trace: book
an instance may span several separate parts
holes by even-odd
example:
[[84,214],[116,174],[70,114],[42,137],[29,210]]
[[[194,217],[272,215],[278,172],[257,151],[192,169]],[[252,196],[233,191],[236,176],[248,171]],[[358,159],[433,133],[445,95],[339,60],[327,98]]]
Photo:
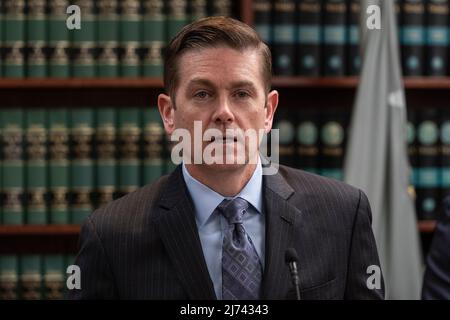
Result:
[[118,165],[118,186],[119,196],[122,196],[139,188],[141,184],[141,164],[140,160],[141,156],[140,152],[141,140],[141,109],[137,107],[123,107],[118,110],[118,150],[119,154]]
[[25,185],[24,174],[24,157],[23,153],[24,147],[24,114],[22,109],[4,109],[0,110],[0,126],[2,134],[3,156],[1,167],[2,175],[1,173],[2,180],[0,184],[3,189],[2,214],[2,223],[6,225],[17,225],[24,224],[25,220],[24,211],[24,189]]
[[299,0],[297,8],[298,15],[297,30],[297,51],[298,67],[297,74],[304,76],[319,76],[321,71],[321,37],[322,33],[321,20],[321,16],[322,8],[320,0]]
[[26,255],[20,256],[20,274],[19,278],[20,284],[20,298],[23,300],[38,300],[42,299],[42,258],[40,255],[32,254],[28,254]]
[[273,68],[275,75],[286,76],[293,76],[295,73],[296,67],[295,60],[296,62],[295,45],[296,39],[295,32],[296,34],[295,17],[295,0],[275,0],[273,6],[273,33],[272,40]]
[[19,261],[18,256],[14,255],[0,255],[0,300],[17,300],[19,297]]
[[166,8],[167,38],[167,42],[174,38],[185,25],[189,23],[189,18],[187,10],[188,5],[187,0],[168,0],[166,3]]
[[119,33],[121,50],[120,73],[121,77],[137,77],[141,75],[140,64],[140,52],[142,33],[142,21],[140,11],[140,4],[138,0],[125,0],[120,2],[121,6],[120,25]]
[[416,209],[419,220],[423,220],[436,219],[440,201],[440,191],[439,162],[440,150],[439,123],[439,117],[438,110],[434,108],[423,108],[420,113],[417,128],[418,157],[417,164],[417,170],[416,193],[417,194]]
[[114,108],[103,108],[96,110],[96,127],[95,138],[96,160],[96,179],[95,183],[97,191],[96,194],[96,207],[100,207],[103,206],[114,199],[117,186],[117,163],[116,159],[117,155],[117,148],[116,143],[117,135],[116,124],[117,126],[116,111]]
[[449,21],[448,17],[449,11],[449,4],[448,0],[430,0],[425,3],[426,9],[426,19],[427,23],[425,36],[426,40],[426,64],[425,68],[428,76],[445,76],[448,72],[448,63],[449,55],[448,57],[449,34],[448,25]]
[[94,111],[89,108],[79,108],[71,110],[71,127],[70,131],[71,135],[71,154],[70,171],[71,193],[70,222],[74,224],[81,224],[93,210],[93,202],[94,174],[93,151],[94,117]]
[[72,57],[71,66],[71,75],[74,77],[96,77],[96,20],[94,0],[77,0],[73,3],[79,6],[82,13],[82,25],[81,29],[76,29],[70,30],[72,44],[71,53]]
[[231,0],[208,0],[207,7],[208,5],[208,12],[210,16],[227,16],[231,17],[233,14],[233,8]]
[[27,54],[26,75],[29,77],[46,77],[47,75],[46,55],[47,37],[47,24],[48,22],[46,16],[46,0],[28,0],[28,11],[26,17],[26,34],[25,38],[27,39]]
[[119,44],[118,40],[119,34],[119,25],[118,2],[114,0],[101,0],[97,2],[98,9],[96,22],[97,24],[96,28],[97,36],[97,52],[98,56],[97,63],[97,77],[117,77],[119,74],[118,70],[119,64]]
[[158,108],[156,107],[146,108],[143,112],[143,150],[143,175],[144,179],[143,184],[147,184],[153,182],[163,175],[164,171],[164,163],[163,159],[164,145],[164,130],[160,114]]
[[65,271],[66,267],[65,260],[65,256],[61,254],[43,255],[43,267],[42,271],[43,291],[43,299],[50,300],[61,300],[64,298],[65,278]]
[[440,156],[440,176],[441,198],[442,200],[449,196],[450,196],[450,113],[448,109],[444,110],[441,117],[442,121],[440,127],[440,139],[441,143]]
[[206,17],[208,16],[208,11],[207,0],[189,0],[188,2],[188,6],[189,22],[193,22]]
[[296,128],[296,150],[298,162],[297,163],[299,169],[314,173],[319,173],[319,141],[319,113],[314,109],[305,109],[301,108],[297,113],[298,121]]
[[401,26],[401,38],[402,70],[404,76],[419,76],[424,74],[424,56],[425,34],[425,13],[424,0],[403,0],[401,6],[401,15],[402,19]]
[[49,198],[49,224],[67,224],[70,222],[69,211],[69,188],[70,184],[69,151],[69,111],[65,108],[58,108],[57,110],[49,109],[48,112],[48,153],[49,157],[48,168],[48,186],[50,195]]
[[272,46],[272,4],[270,0],[253,0],[254,23],[254,27],[264,43],[270,47]]
[[338,180],[343,180],[343,163],[345,152],[346,131],[348,120],[346,113],[342,110],[334,109],[336,110],[328,110],[321,115],[320,136],[320,174],[324,176]]
[[4,0],[3,31],[3,76],[5,77],[20,78],[25,77],[25,0]]
[[347,75],[358,75],[360,71],[361,66],[360,45],[360,25],[361,5],[360,0],[350,0],[348,6],[348,33],[347,37],[348,41],[348,48],[347,55],[348,59],[347,64],[348,70]]
[[142,2],[144,7],[143,24],[143,39],[142,39],[144,48],[143,53],[144,55],[142,69],[143,67],[143,76],[150,77],[163,77],[163,49],[166,44],[166,31],[165,24],[164,1],[160,0],[146,0]]
[[69,0],[48,0],[49,13],[47,17],[48,23],[47,35],[48,43],[48,74],[50,77],[65,78],[70,76],[70,37],[69,30],[66,26],[66,21],[67,17],[66,10],[69,5]]
[[47,211],[47,178],[48,174],[47,159],[47,112],[43,109],[34,109],[32,110],[27,110],[25,114],[25,153],[26,160],[25,171],[26,197],[26,218],[25,220],[27,224],[48,224]]
[[286,165],[292,167],[297,167],[296,161],[295,148],[295,118],[291,110],[278,110],[275,121],[274,125],[274,129],[279,130],[279,164]]
[[346,24],[347,6],[345,0],[324,0],[323,5],[323,67],[323,76],[344,76],[346,71],[346,61],[345,50],[347,42],[347,37]]

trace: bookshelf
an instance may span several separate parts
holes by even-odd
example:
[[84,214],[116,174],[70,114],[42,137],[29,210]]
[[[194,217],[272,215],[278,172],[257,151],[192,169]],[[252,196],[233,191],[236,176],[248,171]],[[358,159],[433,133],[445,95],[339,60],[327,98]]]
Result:
[[[163,92],[163,82],[161,78],[0,78],[0,108],[15,107],[24,107],[29,108],[46,106],[50,108],[88,106],[92,108],[106,106],[156,106],[157,94]],[[272,83],[273,88],[279,90],[281,95],[280,105],[287,108],[298,108],[314,106],[320,108],[334,107],[351,108],[358,83],[358,77],[274,77]],[[77,251],[77,241],[80,230],[79,225],[40,225],[4,226],[0,225],[0,253],[73,253]],[[445,108],[450,100],[450,77],[405,77],[404,82],[408,107],[419,108],[430,105]],[[234,1],[241,20],[250,25],[254,25],[253,0]],[[435,230],[435,221],[419,221],[418,226],[420,233],[429,235]]]

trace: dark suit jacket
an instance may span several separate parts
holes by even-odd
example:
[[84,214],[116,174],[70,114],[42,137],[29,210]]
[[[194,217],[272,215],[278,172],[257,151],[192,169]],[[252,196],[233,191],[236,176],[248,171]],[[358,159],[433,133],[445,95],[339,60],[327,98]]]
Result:
[[444,212],[440,220],[438,221],[436,229],[428,255],[427,260],[422,293],[422,299],[450,299],[450,197],[447,197],[444,202]]
[[[172,174],[121,198],[92,213],[82,227],[80,238],[80,250],[75,263],[81,268],[81,290],[72,290],[67,294],[70,299],[216,299],[214,291],[204,258],[195,220],[194,208],[182,175],[181,165]],[[384,299],[384,283],[381,278],[382,289],[368,289],[366,282],[369,275],[365,272],[369,265],[380,265],[371,225],[371,213],[368,201],[363,192],[346,184],[280,165],[277,175],[263,177],[263,196],[265,200],[266,228],[265,270],[263,278],[263,299],[283,299],[295,297],[290,275],[284,257],[286,248],[294,247],[299,254],[301,293],[303,299]]]

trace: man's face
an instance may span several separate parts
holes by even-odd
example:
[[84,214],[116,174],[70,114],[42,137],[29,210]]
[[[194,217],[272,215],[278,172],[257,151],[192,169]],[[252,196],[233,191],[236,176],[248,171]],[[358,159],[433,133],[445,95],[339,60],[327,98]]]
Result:
[[[164,120],[167,133],[172,134],[175,129],[182,128],[187,129],[191,135],[191,142],[194,142],[194,121],[201,121],[202,129],[202,138],[205,130],[213,128],[223,133],[223,141],[206,141],[202,142],[202,153],[210,144],[219,144],[224,154],[232,152],[236,155],[238,151],[238,143],[243,142],[243,140],[226,137],[226,129],[241,129],[245,131],[252,128],[257,134],[261,128],[264,132],[269,132],[271,128],[273,117],[278,101],[278,95],[276,91],[266,94],[261,65],[261,56],[256,50],[250,49],[241,52],[227,47],[217,47],[189,51],[182,55],[179,62],[179,84],[175,94],[175,101],[164,95],[160,95],[158,103]],[[257,159],[257,149],[248,153],[248,143],[245,143],[246,161]],[[235,168],[239,164],[227,164],[223,165],[210,165],[216,169],[226,169]]]

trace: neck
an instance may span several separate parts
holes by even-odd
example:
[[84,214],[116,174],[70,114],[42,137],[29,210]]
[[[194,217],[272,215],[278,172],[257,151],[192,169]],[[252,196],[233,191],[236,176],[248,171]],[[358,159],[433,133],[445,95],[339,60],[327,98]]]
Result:
[[211,168],[207,166],[190,164],[185,166],[191,176],[208,187],[225,197],[232,197],[238,194],[245,186],[252,176],[256,168],[257,164],[247,164],[241,167],[228,170],[218,170],[215,168]]

